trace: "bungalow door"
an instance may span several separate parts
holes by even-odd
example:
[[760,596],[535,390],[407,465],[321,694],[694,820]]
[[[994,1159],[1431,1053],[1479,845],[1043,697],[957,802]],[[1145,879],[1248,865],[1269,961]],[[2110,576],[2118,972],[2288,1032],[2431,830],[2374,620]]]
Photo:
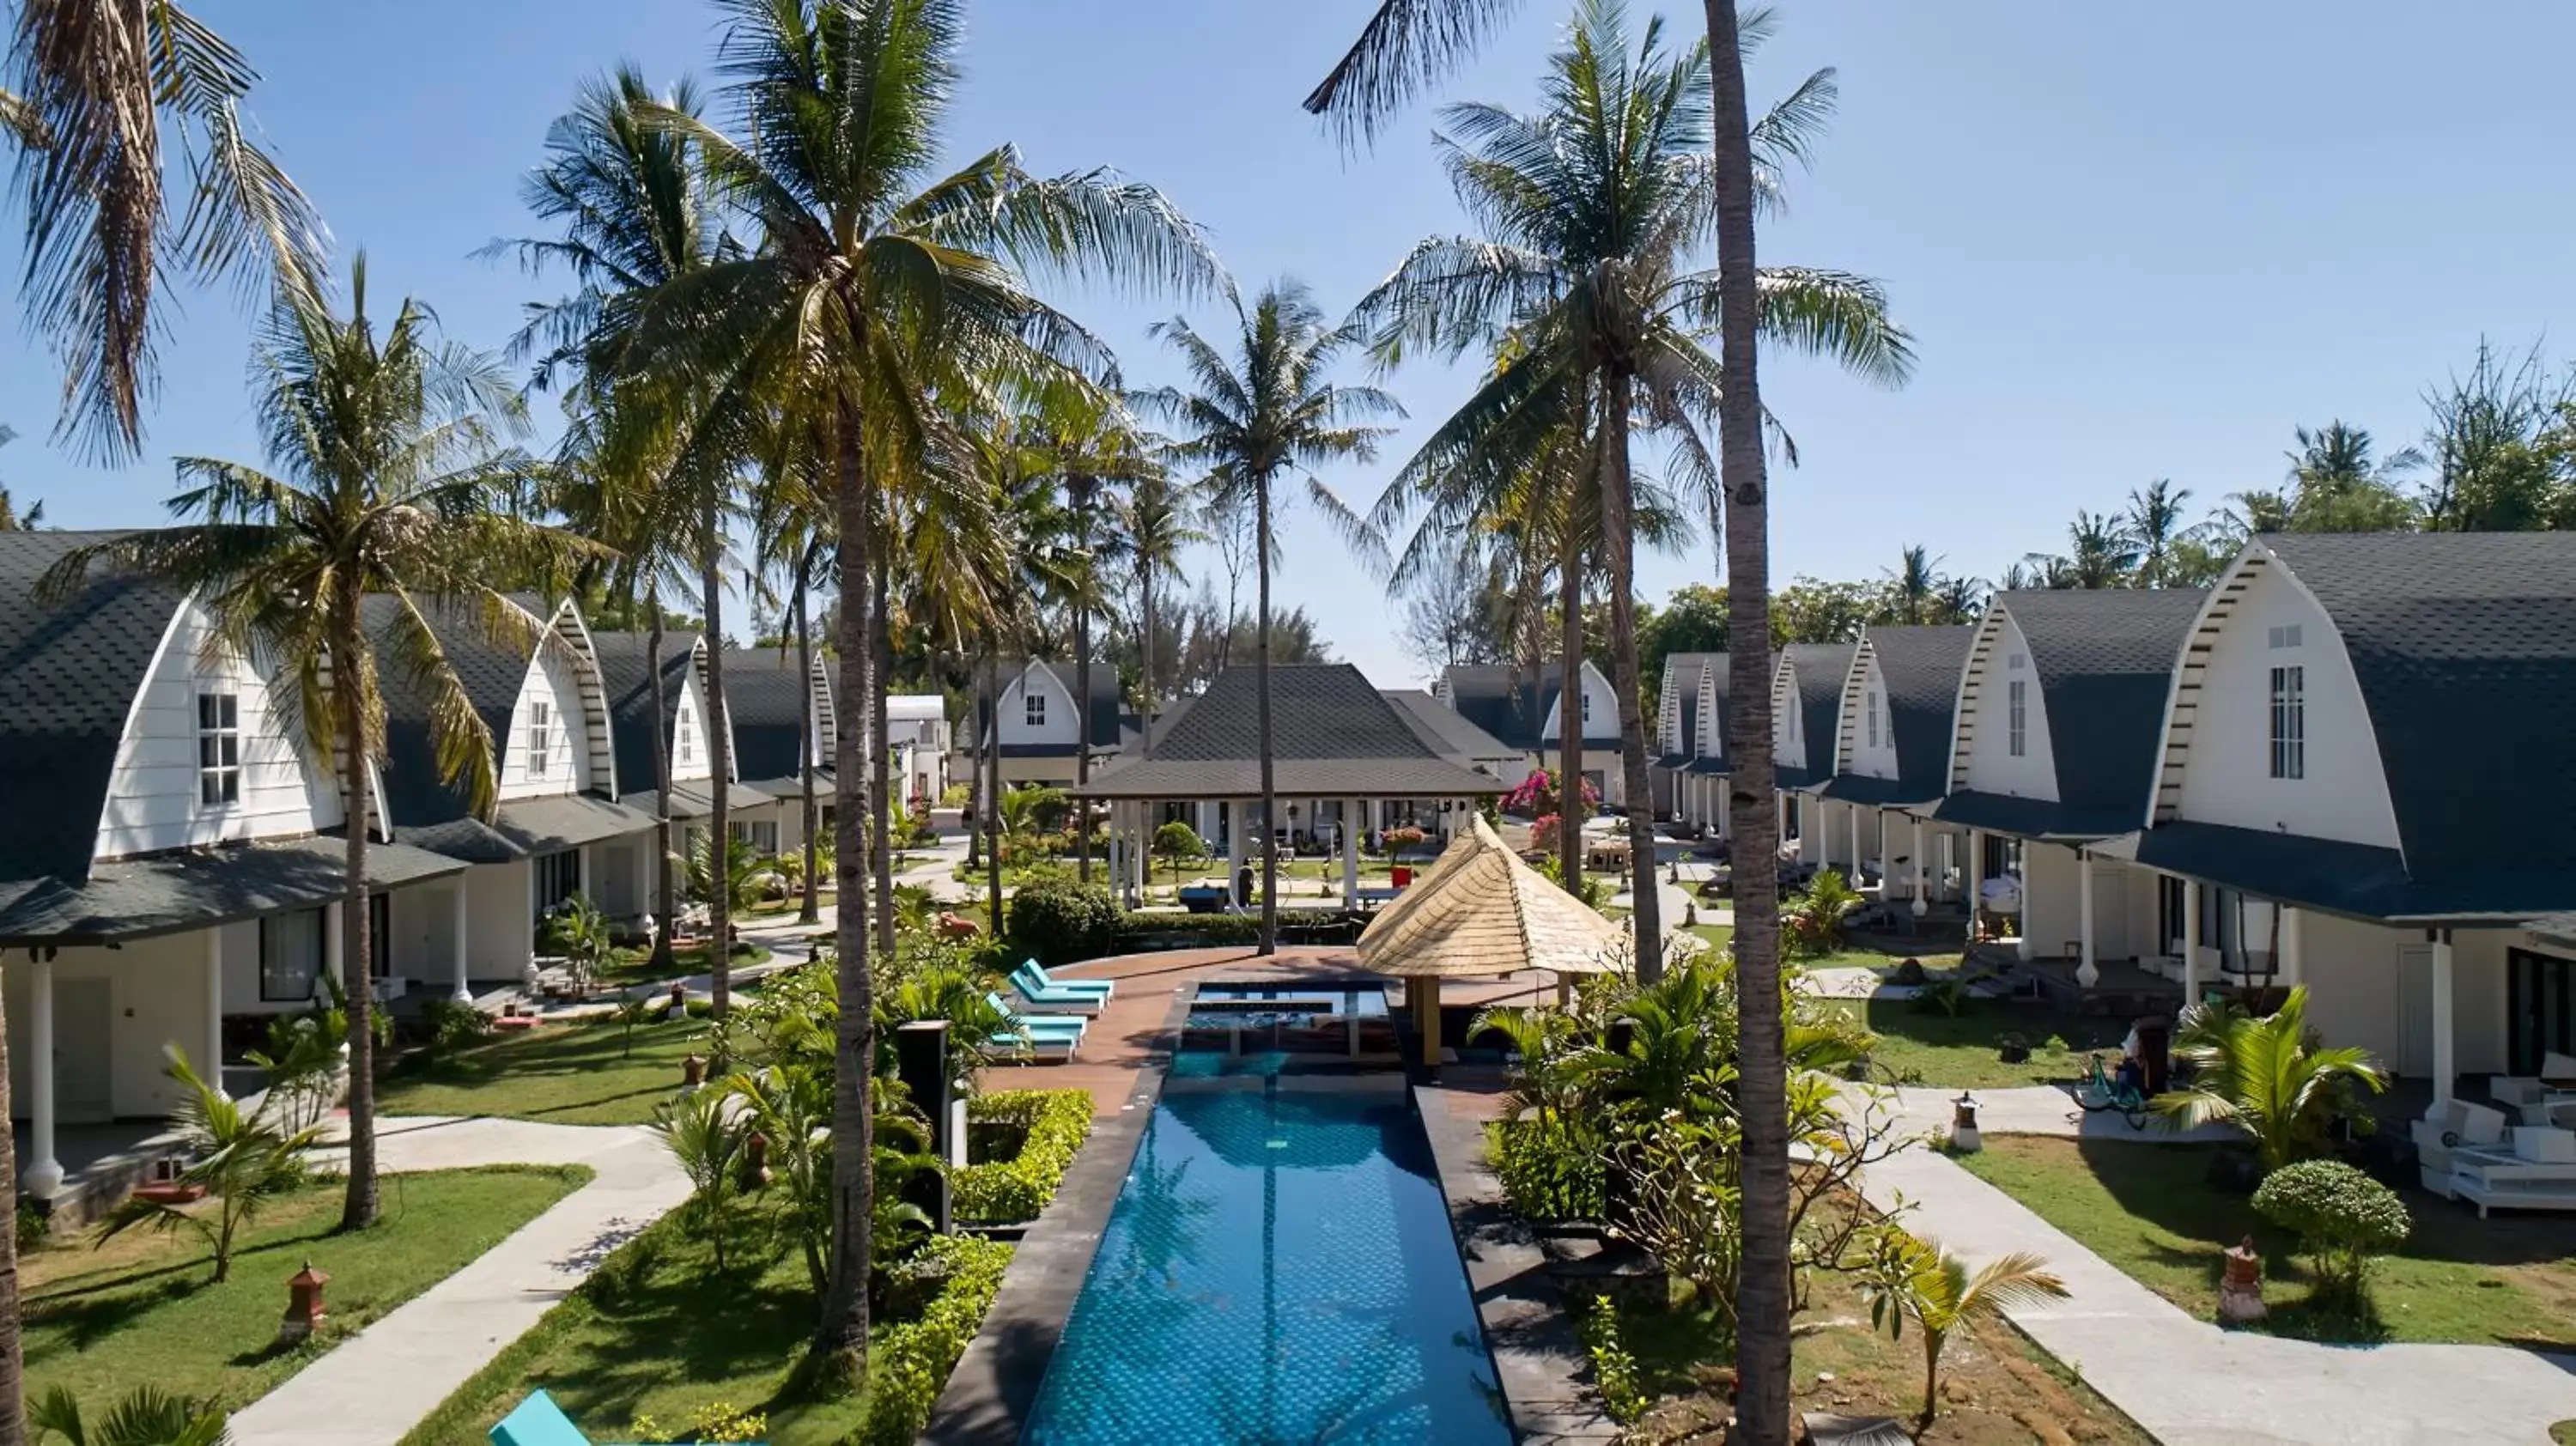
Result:
[[2576,961],[2517,949],[2508,951],[2508,1075],[2537,1076],[2547,1052],[2576,1055]]

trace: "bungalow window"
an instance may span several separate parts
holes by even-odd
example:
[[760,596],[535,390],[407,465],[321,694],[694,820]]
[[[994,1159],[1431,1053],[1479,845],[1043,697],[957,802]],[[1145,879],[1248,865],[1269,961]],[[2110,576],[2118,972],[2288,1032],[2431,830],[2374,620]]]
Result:
[[532,778],[546,775],[552,740],[552,709],[549,701],[533,700],[530,705],[527,771]]
[[1026,695],[1024,706],[1024,721],[1026,726],[1033,729],[1045,727],[1047,722],[1046,698],[1043,694],[1032,691]]
[[1592,722],[1591,696],[1587,692],[1581,695],[1580,704],[1580,714],[1581,722],[1587,726]]
[[2297,665],[2270,668],[2269,747],[2269,775],[2276,779],[2298,780],[2304,777],[2304,667]]
[[2008,683],[2008,754],[2017,759],[2026,755],[2027,732],[2026,680],[2014,679]]
[[240,802],[241,777],[238,696],[235,692],[201,692],[197,696],[198,761],[201,805],[212,808],[230,806]]
[[1879,746],[1880,733],[1879,720],[1879,695],[1873,691],[1865,695],[1866,741],[1868,747],[1875,748]]
[[264,917],[260,922],[260,997],[265,1002],[302,1002],[313,998],[322,958],[325,911],[317,908]]
[[535,904],[540,917],[582,891],[580,849],[569,849],[537,857],[531,862],[535,872]]
[[686,765],[694,763],[695,740],[692,714],[684,709],[678,714],[675,730],[674,755],[676,763]]

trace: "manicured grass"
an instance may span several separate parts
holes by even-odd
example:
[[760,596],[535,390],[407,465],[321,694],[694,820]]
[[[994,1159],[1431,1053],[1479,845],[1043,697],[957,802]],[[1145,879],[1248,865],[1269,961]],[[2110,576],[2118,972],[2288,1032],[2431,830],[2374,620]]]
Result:
[[[320,1181],[274,1203],[251,1230],[224,1284],[212,1283],[212,1259],[195,1234],[169,1235],[130,1231],[92,1250],[85,1240],[60,1242],[20,1257],[27,1392],[31,1398],[56,1385],[68,1388],[93,1412],[140,1383],[236,1408],[256,1399],[334,1345],[461,1268],[590,1178],[585,1167],[524,1167],[384,1176],[382,1222],[364,1233],[337,1234],[343,1189],[337,1181]],[[307,1262],[329,1274],[327,1323],[307,1345],[285,1352],[272,1347],[287,1280]]]
[[[1942,1359],[1942,1412],[1918,1440],[1938,1446],[2026,1446],[2032,1442],[2087,1442],[2142,1446],[2153,1439],[2007,1323],[1985,1321],[1953,1334]],[[1922,1397],[1922,1358],[1918,1335],[1910,1328],[1901,1342],[1868,1328],[1869,1309],[1848,1277],[1818,1271],[1793,1344],[1793,1405],[1800,1411],[1893,1416],[1911,1428]],[[1659,1402],[1641,1425],[1642,1440],[1721,1440],[1719,1394],[1731,1376],[1732,1349],[1714,1312],[1689,1308],[1666,1311],[1631,1306],[1622,1312],[1624,1344],[1637,1356],[1643,1385]]]
[[[2092,1050],[2116,1051],[2127,1027],[2124,1020],[2065,1018],[2038,1008],[1993,1001],[1967,1001],[1956,1015],[1945,1014],[1927,1000],[1882,999],[1833,1001],[1829,1006],[1855,1018],[1880,1038],[1870,1053],[1877,1081],[1945,1087],[1997,1088],[2070,1082],[2084,1074]],[[2007,1033],[2019,1033],[2032,1049],[2028,1059],[2015,1065],[2000,1061],[1997,1040]]]
[[[674,949],[672,969],[656,968],[649,948],[620,948],[594,982],[595,989],[603,991],[708,973],[712,968],[713,946],[709,942]],[[738,969],[763,962],[772,956],[766,947],[754,944],[734,956],[731,968]]]
[[2576,1446],[2576,1417],[2553,1424],[2551,1428],[2551,1441],[2557,1446]]
[[1990,1136],[1983,1151],[1960,1162],[2165,1298],[2200,1317],[2214,1319],[2222,1251],[2251,1233],[2266,1253],[2267,1299],[2274,1313],[2261,1328],[2280,1334],[2327,1340],[2489,1343],[2563,1351],[2576,1346],[2576,1221],[2539,1214],[2502,1213],[2481,1221],[2472,1209],[2409,1190],[2404,1193],[2416,1225],[2405,1250],[2375,1267],[2376,1321],[2322,1316],[2306,1309],[2307,1277],[2290,1238],[2255,1215],[2249,1200],[2204,1183],[2210,1147]]
[[479,1042],[440,1060],[414,1055],[378,1085],[378,1109],[387,1114],[512,1117],[559,1124],[613,1125],[649,1123],[656,1107],[672,1098],[681,1086],[683,1057],[708,1049],[709,1030],[705,1020],[636,1025],[630,1053],[624,1026],[613,1021],[552,1024]]
[[817,1304],[799,1254],[777,1235],[779,1223],[766,1205],[737,1206],[732,1250],[755,1255],[718,1272],[709,1247],[668,1216],[615,1253],[586,1286],[557,1306],[404,1438],[404,1446],[460,1446],[485,1440],[488,1429],[533,1389],[545,1387],[594,1441],[622,1441],[636,1415],[650,1415],[667,1430],[684,1429],[691,1415],[713,1404],[766,1413],[771,1446],[803,1446],[838,1441],[864,1421],[864,1396],[856,1390],[821,1400],[786,1400],[789,1373],[813,1334]]
[[1733,925],[1707,924],[1695,924],[1687,927],[1685,931],[1706,943],[1716,950],[1723,951],[1730,946],[1734,931]]

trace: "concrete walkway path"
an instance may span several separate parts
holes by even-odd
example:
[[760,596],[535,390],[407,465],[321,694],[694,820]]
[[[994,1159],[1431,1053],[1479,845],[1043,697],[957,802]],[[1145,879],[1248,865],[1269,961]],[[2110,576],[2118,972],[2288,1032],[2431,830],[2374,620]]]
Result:
[[[380,1160],[387,1173],[523,1163],[588,1165],[595,1178],[467,1266],[371,1325],[232,1417],[230,1427],[234,1446],[391,1446],[579,1284],[606,1256],[686,1198],[689,1184],[658,1140],[642,1128],[565,1126],[518,1120],[388,1117],[380,1127]],[[343,1151],[326,1148],[316,1162],[334,1167],[346,1159]]]
[[1906,1228],[1940,1242],[1976,1265],[2013,1251],[2037,1251],[2072,1292],[2068,1300],[2008,1312],[2016,1325],[2167,1446],[2415,1446],[2419,1443],[2547,1443],[2552,1422],[2576,1417],[2576,1356],[2553,1356],[2496,1346],[2446,1345],[2331,1346],[2221,1329],[2186,1314],[1951,1160],[1926,1150],[1909,1150],[1869,1171],[1863,1193],[1882,1210],[1907,1205]]

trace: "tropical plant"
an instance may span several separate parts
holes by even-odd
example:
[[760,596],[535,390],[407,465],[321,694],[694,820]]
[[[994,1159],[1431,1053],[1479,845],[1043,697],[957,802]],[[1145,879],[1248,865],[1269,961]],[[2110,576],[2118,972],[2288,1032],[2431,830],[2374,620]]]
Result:
[[2338,1160],[2320,1159],[2287,1164],[2271,1173],[2256,1190],[2252,1202],[2258,1215],[2298,1235],[2310,1253],[2316,1283],[2312,1299],[2331,1308],[2360,1313],[2368,1310],[2369,1273],[2373,1258],[2402,1246],[2411,1230],[2411,1215],[2398,1194],[2353,1166]]
[[1862,896],[1852,889],[1840,870],[1829,868],[1820,869],[1780,911],[1781,949],[1784,958],[1803,961],[1823,958],[1838,952],[1844,945],[1848,916],[1862,903]]
[[2235,1125],[2249,1137],[2267,1173],[2323,1151],[2332,1121],[2358,1113],[2357,1092],[2384,1090],[2385,1080],[2367,1051],[2354,1046],[2325,1047],[2316,1040],[2306,1024],[2307,988],[2300,986],[2291,990],[2275,1014],[2257,1017],[2203,1003],[2186,1010],[2177,1030],[2174,1053],[2195,1068],[2186,1085],[2158,1096],[2150,1104],[2176,1130],[2221,1122]]
[[1953,1332],[2016,1308],[2068,1297],[2069,1292],[2038,1255],[2021,1251],[2000,1257],[1972,1273],[1963,1258],[1890,1224],[1877,1233],[1861,1287],[1870,1304],[1872,1329],[1884,1329],[1901,1342],[1907,1321],[1914,1322],[1924,1355],[1924,1398],[1918,1420],[1927,1426],[1937,1415],[1940,1359]]
[[1035,848],[1038,837],[1051,822],[1062,817],[1069,801],[1065,791],[1051,786],[1033,783],[1012,788],[1003,793],[999,802],[999,816],[1007,851],[1000,862],[1022,862],[1027,852]]
[[1172,868],[1174,883],[1178,885],[1185,862],[1207,858],[1207,845],[1187,822],[1174,818],[1156,828],[1151,845],[1154,855],[1165,860]]
[[130,1196],[105,1217],[98,1236],[100,1244],[137,1226],[167,1233],[185,1231],[197,1233],[211,1250],[216,1284],[226,1281],[240,1235],[274,1199],[303,1185],[309,1177],[303,1157],[321,1132],[318,1125],[292,1131],[277,1120],[266,1103],[252,1111],[197,1076],[182,1051],[172,1045],[167,1073],[182,1090],[177,1116],[191,1162],[180,1174],[178,1183],[200,1189],[212,1208],[192,1207],[142,1195]]
[[712,906],[720,904],[733,913],[746,910],[761,900],[770,866],[751,841],[739,837],[726,840],[719,878],[713,841],[716,835],[709,829],[699,829],[687,862],[687,889],[690,897]]
[[[1171,419],[1182,432],[1169,447],[1174,459],[1207,467],[1213,500],[1220,506],[1249,510],[1253,518],[1256,589],[1257,737],[1263,829],[1275,828],[1278,818],[1271,681],[1272,639],[1271,573],[1276,547],[1273,519],[1280,485],[1300,481],[1309,503],[1358,543],[1367,544],[1367,529],[1311,470],[1335,460],[1370,461],[1387,429],[1368,420],[1402,413],[1393,396],[1373,387],[1338,384],[1327,379],[1336,364],[1359,340],[1354,331],[1329,325],[1302,284],[1283,279],[1266,287],[1247,311],[1237,299],[1230,355],[1177,317],[1152,329],[1179,354],[1191,379],[1188,389],[1166,387],[1139,394],[1139,403]],[[1264,848],[1260,956],[1276,953],[1278,884],[1276,850]]]
[[[269,1019],[263,1044],[245,1051],[245,1062],[265,1071],[268,1094],[284,1107],[286,1124],[293,1129],[318,1122],[337,1098],[347,1060],[342,1048],[349,1043],[350,1016],[345,986],[338,980],[317,972],[318,997],[309,1011]],[[369,1014],[374,1046],[390,1043],[392,1021],[386,1014]]]
[[709,1242],[717,1271],[728,1269],[728,1244],[735,1232],[726,1215],[726,1205],[742,1191],[744,1155],[752,1128],[745,1113],[733,1107],[731,1095],[724,1089],[700,1088],[657,1107],[650,1127],[691,1182],[692,1194],[681,1210],[690,1230]]
[[880,1043],[876,1072],[890,1075],[894,1068],[892,1032],[904,1024],[926,1020],[943,1020],[949,1025],[949,1049],[958,1059],[977,1060],[1016,1030],[1010,1018],[987,999],[997,984],[991,975],[953,959],[932,961],[916,968],[880,996],[878,1024]]
[[231,1441],[226,1414],[210,1404],[176,1396],[149,1384],[133,1387],[95,1420],[86,1417],[78,1401],[68,1388],[56,1384],[32,1405],[28,1419],[39,1441],[59,1436],[66,1446],[226,1446]]
[[525,406],[488,358],[437,340],[427,308],[408,300],[381,331],[369,313],[364,256],[351,265],[350,312],[344,320],[300,290],[282,291],[253,356],[255,404],[266,449],[281,475],[209,457],[178,458],[184,490],[169,505],[188,525],[126,534],[74,549],[47,575],[47,588],[70,588],[100,562],[162,576],[197,596],[212,617],[216,642],[237,656],[274,658],[283,685],[270,694],[303,724],[301,744],[313,757],[339,760],[344,846],[342,957],[351,1011],[348,1188],[343,1225],[363,1229],[378,1216],[367,858],[368,769],[384,757],[383,670],[425,699],[436,767],[478,817],[495,807],[494,745],[437,636],[442,626],[461,626],[517,651],[567,647],[544,622],[490,583],[494,576],[565,576],[579,559],[604,555],[597,545],[520,518],[509,501],[530,463],[502,439],[525,426]]
[[[258,73],[235,47],[174,4],[122,5],[90,0],[32,0],[19,6],[0,121],[24,149],[19,170],[28,243],[24,279],[27,316],[64,362],[63,413],[56,431],[107,461],[129,460],[140,451],[143,403],[157,384],[156,347],[167,321],[153,306],[160,270],[165,264],[201,281],[228,280],[259,296],[269,280],[309,300],[318,297],[328,244],[323,222],[240,111]],[[185,207],[165,203],[164,127],[179,132]]]
[[564,957],[569,965],[576,994],[586,996],[613,958],[616,946],[613,927],[605,914],[583,894],[575,893],[556,906],[544,921],[542,936],[546,951]]
[[2425,465],[2423,455],[2408,447],[2383,458],[2374,457],[2374,440],[2368,431],[2336,420],[2315,431],[2300,426],[2295,432],[2297,447],[2287,454],[2291,465],[2286,489],[2240,493],[2234,499],[2246,529],[2255,532],[2370,532],[2414,530],[2422,521],[2422,506],[2405,488],[2405,478]]
[[[1634,590],[1638,489],[1629,458],[1631,426],[1640,422],[1672,439],[1673,469],[1693,482],[1710,511],[1716,477],[1698,425],[1715,412],[1719,364],[1702,343],[1722,315],[1715,275],[1702,269],[1716,175],[1706,148],[1711,101],[1708,49],[1698,43],[1667,50],[1661,20],[1650,20],[1632,47],[1620,0],[1581,0],[1542,86],[1543,109],[1525,117],[1491,105],[1444,106],[1442,146],[1459,199],[1484,234],[1426,240],[1360,307],[1381,360],[1399,360],[1409,348],[1502,348],[1504,358],[1474,395],[1427,442],[1398,484],[1450,469],[1481,453],[1547,445],[1529,419],[1552,418],[1589,449],[1571,474],[1597,501],[1610,627],[1608,640],[1631,846],[1641,980],[1661,975],[1661,929],[1650,882],[1654,853]],[[1887,320],[1883,292],[1865,277],[1803,268],[1766,274],[1760,307],[1735,314],[1774,343],[1825,356],[1881,382],[1900,383],[1911,368],[1910,340]],[[1831,72],[1817,72],[1754,128],[1753,145],[1770,168],[1804,155],[1836,98]]]
[[725,1093],[740,1105],[744,1122],[767,1142],[769,1162],[784,1187],[790,1221],[813,1289],[819,1292],[827,1286],[831,1230],[829,1199],[828,1119],[831,1093],[829,1075],[809,1066],[772,1064],[760,1069],[737,1072],[726,1084]]

